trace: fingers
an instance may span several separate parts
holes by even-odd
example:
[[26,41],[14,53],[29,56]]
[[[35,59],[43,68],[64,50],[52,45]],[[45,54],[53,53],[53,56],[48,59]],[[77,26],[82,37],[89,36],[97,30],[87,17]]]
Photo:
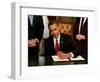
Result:
[[63,55],[59,55],[57,56],[61,59],[68,59],[67,56]]
[[28,44],[29,47],[35,47],[37,45],[35,44]]
[[57,54],[58,55],[62,54],[62,51],[58,51]]
[[64,53],[61,51],[60,50],[57,54],[60,59],[66,59],[70,58],[70,54],[66,53]]
[[84,40],[85,39],[85,35],[77,34],[76,37],[77,40]]
[[78,40],[82,40],[80,38],[80,35],[76,35],[76,39]]
[[28,46],[31,47],[35,47],[38,42],[39,44],[39,40],[37,39],[30,39],[32,40],[28,40]]
[[34,40],[29,40],[28,43],[29,45],[34,44],[36,44],[36,41]]

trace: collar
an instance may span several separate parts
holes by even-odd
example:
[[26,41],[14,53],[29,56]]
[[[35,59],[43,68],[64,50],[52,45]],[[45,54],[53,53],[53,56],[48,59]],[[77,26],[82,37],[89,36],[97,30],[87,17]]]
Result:
[[[58,43],[60,46],[60,40],[61,34],[59,34],[58,39],[57,37]],[[54,47],[56,43],[56,38],[54,37],[53,36]]]
[[[59,42],[61,34],[59,34],[57,39]],[[54,40],[56,40],[55,36],[54,38],[53,36]]]

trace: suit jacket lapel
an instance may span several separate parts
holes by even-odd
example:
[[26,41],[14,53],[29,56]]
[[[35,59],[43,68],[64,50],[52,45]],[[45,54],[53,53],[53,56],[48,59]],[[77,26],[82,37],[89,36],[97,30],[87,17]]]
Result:
[[30,20],[28,15],[28,26],[30,29],[31,25]]
[[61,33],[60,38],[60,50],[62,48],[63,44],[63,35]]
[[53,36],[51,36],[51,40],[49,41],[51,41],[51,45],[50,45],[54,53],[57,52],[55,50],[54,43]]
[[55,49],[54,46],[53,36],[52,38],[51,36],[51,44],[53,49]]
[[[36,24],[36,23],[38,20],[37,21],[38,18],[39,17],[34,15],[33,20],[32,27],[34,27],[38,26]],[[36,25],[36,26],[35,26],[35,25]]]

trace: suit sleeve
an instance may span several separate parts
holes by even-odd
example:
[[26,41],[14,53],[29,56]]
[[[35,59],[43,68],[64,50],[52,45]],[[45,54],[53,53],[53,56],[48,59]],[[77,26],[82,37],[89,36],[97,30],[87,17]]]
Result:
[[49,56],[50,52],[49,53],[48,42],[46,38],[44,41],[44,54],[45,56]]
[[40,40],[38,41],[40,42],[41,41],[43,34],[44,27],[43,22],[42,16],[35,16],[34,19],[34,30],[33,35]]
[[79,49],[71,37],[69,35],[69,42],[71,51],[74,55],[74,57],[77,57],[79,54]]

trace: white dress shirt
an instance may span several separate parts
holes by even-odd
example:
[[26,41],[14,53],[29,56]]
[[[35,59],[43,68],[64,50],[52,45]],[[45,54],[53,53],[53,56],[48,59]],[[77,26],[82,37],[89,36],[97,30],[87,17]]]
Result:
[[[58,38],[57,38],[59,46],[60,46],[60,36],[62,35],[59,34]],[[55,48],[56,42],[56,38],[54,37],[53,36],[54,46]]]
[[47,16],[42,16],[44,27],[43,37],[44,39],[49,37],[49,33],[48,24],[49,22]]
[[[81,16],[79,26],[79,35],[81,31],[81,26],[84,25],[85,21],[86,21],[87,17],[82,18]],[[83,23],[82,21],[83,19]]]
[[33,15],[29,15],[29,19],[32,27],[33,24],[33,20],[34,16]]

